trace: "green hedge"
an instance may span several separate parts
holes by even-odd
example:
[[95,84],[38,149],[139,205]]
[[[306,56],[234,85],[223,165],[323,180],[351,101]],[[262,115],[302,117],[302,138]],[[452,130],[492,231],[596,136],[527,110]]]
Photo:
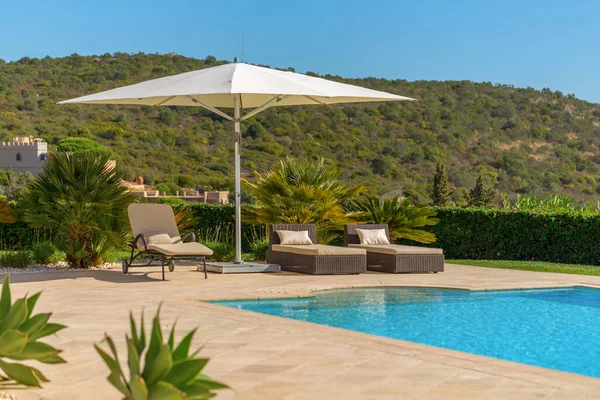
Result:
[[[600,264],[600,214],[574,212],[549,213],[479,209],[438,209],[439,225],[427,228],[437,235],[438,240],[433,246],[444,248],[447,259],[485,259],[532,260],[595,265]],[[233,205],[214,205],[200,203],[188,205],[195,220],[192,230],[200,232],[213,232],[217,226],[233,235],[235,209]],[[23,223],[0,224],[0,246],[4,249],[20,249],[28,247],[43,235],[33,230]],[[243,251],[248,252],[252,241],[257,237],[264,235],[264,227],[242,224]],[[172,205],[176,207],[181,206],[182,202]]]
[[428,229],[437,235],[438,239],[434,246],[444,248],[447,259],[485,259],[532,260],[596,265],[600,264],[600,215],[587,213],[555,213],[521,212],[505,210],[470,209],[438,209],[440,223]]

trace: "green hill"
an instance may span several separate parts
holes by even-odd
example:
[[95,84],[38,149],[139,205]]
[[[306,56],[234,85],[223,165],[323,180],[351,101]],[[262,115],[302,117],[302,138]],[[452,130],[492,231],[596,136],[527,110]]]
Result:
[[[381,194],[399,188],[405,193],[425,200],[437,161],[446,164],[451,186],[458,188],[455,196],[459,196],[463,188],[472,187],[479,174],[500,193],[541,195],[566,194],[580,200],[594,200],[600,192],[599,164],[600,128],[600,109],[597,105],[551,90],[522,89],[489,83],[387,80],[374,78],[354,79],[326,76],[327,78],[417,98],[418,102],[369,104],[365,105],[288,107],[271,109],[243,124],[244,135],[243,168],[247,177],[254,170],[264,171],[285,155],[320,157],[341,169],[347,181],[368,186],[370,190]],[[233,173],[233,137],[231,123],[200,108],[158,108],[129,106],[55,105],[57,101],[150,79],[220,64],[211,56],[201,60],[175,55],[117,54],[84,57],[76,55],[63,58],[27,58],[7,63],[0,60],[0,140],[6,141],[15,136],[34,135],[54,144],[67,137],[89,137],[110,148],[131,179],[141,174],[148,183],[171,182],[192,182],[206,188],[231,189]]]

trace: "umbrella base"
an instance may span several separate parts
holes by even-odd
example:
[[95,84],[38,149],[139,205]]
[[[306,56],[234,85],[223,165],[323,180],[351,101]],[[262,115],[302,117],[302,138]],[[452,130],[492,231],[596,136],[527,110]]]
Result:
[[233,262],[207,262],[207,270],[211,272],[223,274],[240,273],[259,273],[280,272],[281,270],[280,266],[276,264],[269,264],[258,262],[250,262],[252,261],[241,264],[237,264]]

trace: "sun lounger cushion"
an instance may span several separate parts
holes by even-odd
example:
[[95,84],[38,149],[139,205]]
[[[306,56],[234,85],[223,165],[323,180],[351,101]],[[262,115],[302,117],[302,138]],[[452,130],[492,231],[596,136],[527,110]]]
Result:
[[364,249],[368,252],[373,253],[385,254],[398,255],[413,255],[420,254],[418,255],[429,254],[443,254],[443,250],[444,249],[413,246],[399,245],[392,244],[388,245],[374,245],[352,244],[348,244],[349,248],[360,249]]
[[390,243],[386,233],[385,229],[358,229],[357,227],[356,232],[359,237],[361,244],[366,245],[390,245]]
[[313,243],[310,238],[307,231],[298,231],[280,230],[275,231],[279,235],[281,245],[312,245]]
[[303,255],[319,256],[336,255],[365,255],[366,251],[363,249],[343,247],[323,245],[316,244],[308,245],[276,245],[272,245],[272,250],[278,252],[284,252]]
[[161,245],[162,244],[173,244],[173,240],[168,234],[164,233],[161,233],[157,234],[152,234],[147,236],[146,241],[148,245],[153,244]]
[[196,242],[191,242],[185,243],[179,242],[181,243],[169,244],[150,244],[147,246],[148,250],[153,250],[169,256],[209,256],[213,254],[213,251],[207,247],[201,244]]

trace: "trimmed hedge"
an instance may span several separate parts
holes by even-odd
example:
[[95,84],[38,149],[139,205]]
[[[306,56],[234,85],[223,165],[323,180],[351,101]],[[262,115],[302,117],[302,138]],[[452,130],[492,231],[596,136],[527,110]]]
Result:
[[436,234],[438,239],[433,246],[444,248],[447,259],[484,259],[531,260],[594,265],[600,264],[600,214],[574,212],[564,213],[530,212],[503,210],[473,209],[438,209],[439,224],[427,229]]
[[[595,265],[600,264],[600,214],[574,212],[536,212],[482,209],[447,209],[439,208],[438,213],[439,223],[427,229],[436,234],[438,239],[432,246],[444,248],[447,259],[485,259],[532,260]],[[193,231],[210,232],[219,227],[233,233],[235,209],[233,205],[215,205],[199,203],[188,204],[195,221]],[[42,235],[20,222],[13,224],[0,224],[0,246],[4,249],[20,249],[29,248]],[[250,251],[250,243],[265,234],[264,227],[242,224],[242,243],[244,252]],[[180,206],[184,203],[176,203],[174,207]]]

